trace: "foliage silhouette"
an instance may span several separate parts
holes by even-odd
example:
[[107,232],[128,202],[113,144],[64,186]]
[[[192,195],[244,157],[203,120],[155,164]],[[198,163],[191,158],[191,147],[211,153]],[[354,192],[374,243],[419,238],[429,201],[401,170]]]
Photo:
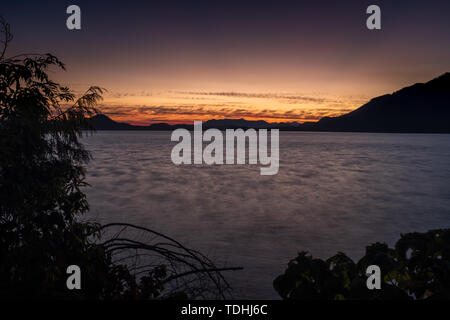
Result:
[[[50,67],[64,68],[64,64],[51,54],[28,54],[11,57],[5,57],[7,47],[12,38],[8,24],[2,20],[0,24],[3,48],[0,52],[0,286],[0,298],[31,298],[148,299],[174,297],[225,296],[229,288],[219,269],[209,260],[199,253],[181,246],[178,242],[166,237],[164,243],[147,244],[128,238],[107,237],[117,225],[102,226],[93,222],[82,221],[81,216],[90,209],[82,188],[87,186],[84,167],[91,157],[78,138],[93,131],[89,118],[98,113],[95,106],[101,99],[104,89],[92,86],[78,100],[70,89],[51,80],[48,74]],[[66,268],[73,264],[80,266],[82,273],[82,291],[66,289]],[[157,257],[136,268],[136,260],[142,250]],[[165,237],[146,228],[145,232]],[[168,289],[167,285],[175,282],[179,285]],[[131,248],[135,254],[123,256]],[[129,257],[134,259],[134,266],[130,265]],[[128,225],[121,228],[140,228]]]
[[[393,249],[382,243],[376,243],[366,247],[366,254],[356,264],[343,253],[339,253],[325,261],[318,259],[314,259],[306,252],[300,252],[297,257],[289,262],[287,270],[274,280],[274,287],[283,299],[325,299],[329,300],[358,299],[394,300],[431,299],[450,299],[450,229],[441,229],[439,230],[431,230],[425,233],[409,233],[401,236]],[[367,279],[366,270],[369,265],[375,265],[380,266],[382,283],[380,290],[368,290],[366,284]]]

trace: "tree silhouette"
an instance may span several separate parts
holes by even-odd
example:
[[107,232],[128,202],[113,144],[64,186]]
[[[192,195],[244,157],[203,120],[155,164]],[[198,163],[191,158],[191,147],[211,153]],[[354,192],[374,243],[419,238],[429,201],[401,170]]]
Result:
[[[228,288],[218,269],[205,257],[199,253],[188,249],[172,239],[165,237],[163,243],[150,244],[138,242],[128,238],[113,237],[106,239],[102,236],[117,225],[104,226],[91,222],[84,222],[79,218],[90,209],[82,188],[87,186],[84,167],[92,157],[78,139],[92,130],[89,118],[98,113],[95,107],[102,97],[103,88],[91,87],[78,99],[70,89],[51,80],[48,74],[50,67],[64,69],[64,64],[52,54],[28,54],[6,57],[7,48],[12,38],[9,25],[1,19],[0,26],[3,47],[0,51],[0,275],[0,297],[19,298],[29,297],[50,298],[89,298],[102,299],[125,298],[153,298],[177,295],[199,296],[206,287],[201,281],[206,276],[213,285],[216,294],[223,297],[224,290]],[[74,263],[82,269],[82,291],[66,289],[66,268]],[[127,258],[137,259],[141,251],[164,257],[160,260],[154,259],[138,268],[131,268]],[[167,291],[167,283],[180,283],[184,279],[182,285]],[[145,232],[164,237],[146,228]],[[135,254],[123,256],[131,248]],[[187,292],[196,287],[200,289]]]

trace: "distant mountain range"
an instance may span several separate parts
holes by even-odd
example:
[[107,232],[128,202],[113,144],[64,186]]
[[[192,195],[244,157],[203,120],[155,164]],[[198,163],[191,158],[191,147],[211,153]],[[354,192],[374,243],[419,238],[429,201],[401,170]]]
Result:
[[[219,120],[214,119],[203,122],[203,128],[207,129],[210,128],[217,128],[221,129],[234,128],[232,129],[241,128],[280,128],[292,129],[299,128],[305,125],[296,122],[276,123],[269,123],[263,120],[253,121],[242,119],[221,119]],[[92,124],[96,130],[172,130],[178,128],[185,128],[190,130],[193,129],[193,125],[185,124],[170,125],[166,123],[158,123],[147,126],[137,126],[126,123],[118,122],[114,121],[104,114],[100,114],[91,118]]]
[[[315,123],[311,122],[301,123],[296,122],[278,123],[269,123],[265,121],[250,121],[242,119],[233,119],[209,120],[203,123],[204,128],[217,128],[222,129],[233,128],[277,128],[281,130],[304,131],[333,131],[356,132],[387,132],[410,133],[450,133],[450,73],[446,73],[426,83],[418,83],[395,92],[374,98],[356,110],[338,117],[324,117]],[[193,125],[170,125],[165,123],[153,124],[149,126],[136,126],[125,123],[116,122],[105,115],[98,115],[91,118],[94,126],[97,130],[172,130],[178,128],[192,129]]]

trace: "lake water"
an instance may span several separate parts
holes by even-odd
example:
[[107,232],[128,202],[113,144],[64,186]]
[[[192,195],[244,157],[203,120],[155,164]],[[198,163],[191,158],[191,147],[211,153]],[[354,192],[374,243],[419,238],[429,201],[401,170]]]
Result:
[[280,132],[280,172],[273,176],[260,176],[259,165],[208,166],[204,165],[174,166],[169,155],[174,144],[170,140],[170,132],[101,131],[83,141],[95,158],[89,165],[87,179],[91,186],[87,191],[91,209],[89,216],[101,222],[127,222],[152,228],[205,253],[219,265],[242,266],[244,270],[225,274],[233,286],[235,298],[279,298],[272,286],[273,279],[283,272],[289,260],[295,257],[298,251],[309,250],[315,257],[326,258],[341,250],[356,260],[362,256],[366,245],[378,240],[393,245],[401,233],[450,227],[450,135],[333,133]]

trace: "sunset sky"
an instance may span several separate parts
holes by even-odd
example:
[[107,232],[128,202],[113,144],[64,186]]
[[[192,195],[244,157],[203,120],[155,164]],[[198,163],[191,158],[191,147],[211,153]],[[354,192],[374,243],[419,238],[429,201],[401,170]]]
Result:
[[[11,24],[15,37],[8,54],[38,52],[55,54],[67,64],[67,72],[54,72],[55,79],[72,87],[79,95],[91,85],[96,85],[109,89],[99,109],[115,120],[139,124],[146,124],[158,122],[187,123],[197,120],[228,118],[262,119],[271,122],[298,121],[315,121],[326,115],[338,115],[353,110],[375,96],[391,92],[416,82],[424,82],[450,70],[450,1],[271,1],[66,1],[4,1],[0,6],[0,14]],[[82,13],[82,31],[71,31],[66,28],[66,7],[72,4],[80,5]],[[382,30],[371,31],[366,28],[366,7],[371,4],[378,4],[382,11]]]

